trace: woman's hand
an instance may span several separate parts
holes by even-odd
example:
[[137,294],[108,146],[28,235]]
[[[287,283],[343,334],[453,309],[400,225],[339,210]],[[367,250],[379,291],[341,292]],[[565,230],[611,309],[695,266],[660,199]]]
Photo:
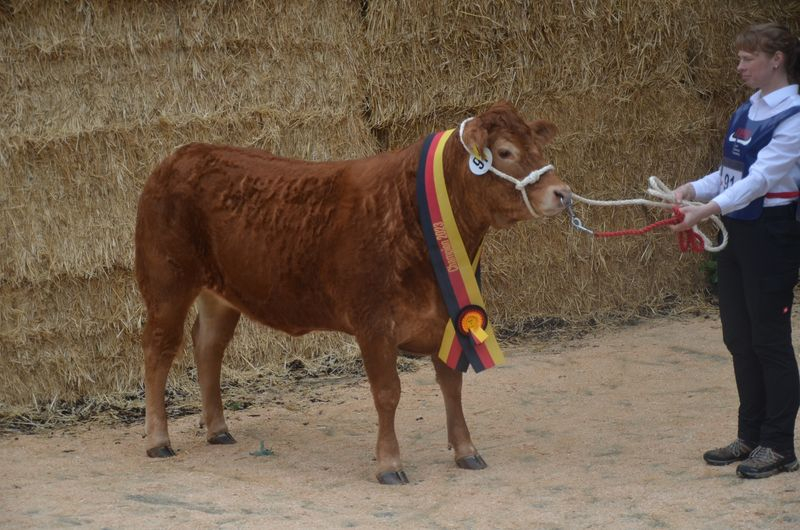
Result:
[[686,183],[679,187],[674,190],[673,193],[675,198],[675,202],[679,204],[683,201],[693,201],[697,193],[691,183]]
[[[706,204],[698,205],[690,205],[679,207],[680,212],[684,214],[684,220],[678,224],[670,226],[671,230],[678,232],[690,229],[701,221],[713,215],[719,215],[721,210],[718,204],[712,200]],[[676,199],[677,197],[677,189],[676,191]]]

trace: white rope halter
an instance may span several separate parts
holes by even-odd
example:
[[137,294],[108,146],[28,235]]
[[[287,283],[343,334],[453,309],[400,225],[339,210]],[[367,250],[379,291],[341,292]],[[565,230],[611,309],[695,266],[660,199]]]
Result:
[[[520,180],[503,172],[491,165],[489,167],[489,171],[502,178],[514,184],[515,188],[520,191],[524,202],[529,211],[533,217],[540,217],[533,208],[528,198],[525,188],[529,185],[535,184],[544,173],[554,169],[553,165],[548,164],[536,170],[532,171],[524,178]],[[470,117],[461,122],[459,130],[459,139],[462,145],[469,155],[473,155],[473,153],[464,142],[463,135],[465,124],[474,118]]]

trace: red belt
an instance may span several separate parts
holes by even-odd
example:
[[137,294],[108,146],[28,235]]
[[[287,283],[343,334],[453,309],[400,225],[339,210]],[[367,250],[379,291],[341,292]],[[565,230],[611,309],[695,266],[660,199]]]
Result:
[[791,192],[780,192],[768,193],[764,196],[767,198],[796,198],[800,197],[800,191],[795,191]]

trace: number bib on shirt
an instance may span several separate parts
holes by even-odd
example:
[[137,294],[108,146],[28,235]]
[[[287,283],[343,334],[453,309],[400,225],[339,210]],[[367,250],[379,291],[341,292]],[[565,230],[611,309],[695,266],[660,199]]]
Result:
[[720,170],[721,177],[722,191],[724,191],[743,178],[744,170],[744,163],[738,160],[734,160],[726,157],[722,159]]

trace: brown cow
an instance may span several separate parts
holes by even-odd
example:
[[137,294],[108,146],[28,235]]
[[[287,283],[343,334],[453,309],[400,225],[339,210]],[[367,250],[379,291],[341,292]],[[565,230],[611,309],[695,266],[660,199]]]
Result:
[[[401,391],[396,365],[398,350],[432,357],[446,409],[448,438],[459,467],[480,469],[486,466],[473,444],[463,415],[461,399],[462,373],[448,368],[436,355],[448,315],[440,295],[420,224],[414,182],[423,140],[404,149],[359,160],[320,163],[280,158],[262,150],[203,144],[186,144],[162,162],[148,178],[139,201],[135,240],[135,275],[148,312],[143,334],[145,368],[147,454],[152,457],[172,456],[164,401],[167,375],[183,340],[184,321],[194,301],[199,311],[192,332],[208,443],[234,443],[224,418],[220,389],[222,356],[242,313],[263,324],[297,336],[315,330],[332,330],[354,335],[360,347],[379,419],[376,453],[378,480],[382,483],[405,483],[393,420]],[[570,191],[551,169],[525,191],[534,211],[529,210],[516,186],[491,174],[476,176],[467,169],[468,154],[455,133],[444,147],[443,161],[451,203],[465,246],[472,260],[489,227],[502,228],[535,216],[551,216],[563,210],[561,199],[569,199]],[[466,145],[490,148],[496,168],[519,179],[545,165],[541,149],[555,134],[555,125],[545,121],[525,122],[511,105],[502,101],[465,124],[462,135]]]

